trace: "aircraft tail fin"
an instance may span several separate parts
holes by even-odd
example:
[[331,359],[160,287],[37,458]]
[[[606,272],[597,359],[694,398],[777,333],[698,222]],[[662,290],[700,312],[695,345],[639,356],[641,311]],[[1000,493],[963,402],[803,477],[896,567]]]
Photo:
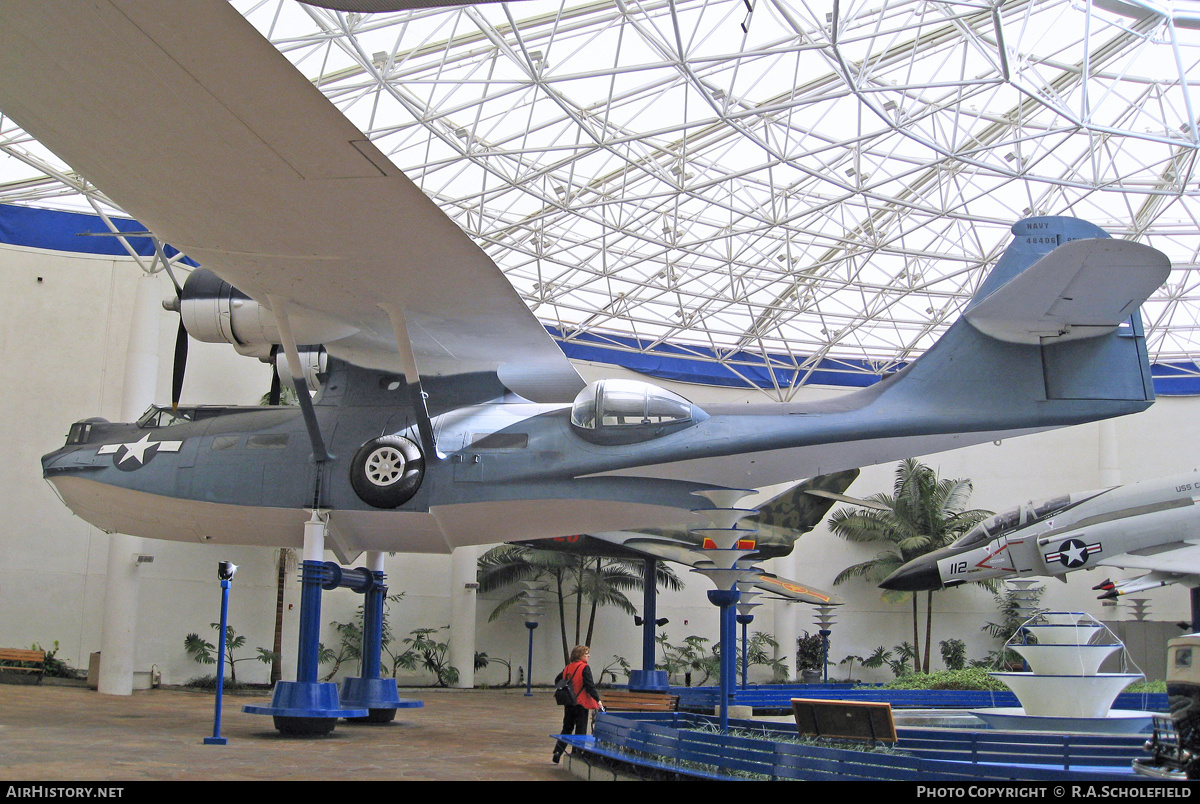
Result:
[[837,500],[832,497],[816,496],[808,492],[814,490],[841,495],[859,475],[859,469],[851,469],[840,472],[813,477],[791,487],[760,505],[754,520],[757,524],[795,531],[797,536],[810,530],[820,523]]
[[1060,426],[1135,412],[1149,406],[1154,396],[1139,307],[1169,276],[1170,262],[1161,252],[1141,244],[1111,238],[1092,224],[1066,217],[1045,217],[1022,220],[1013,226],[1015,238],[965,310],[964,314],[930,350],[883,385],[879,395],[895,404],[921,407],[947,420],[960,417],[966,429],[995,430]]

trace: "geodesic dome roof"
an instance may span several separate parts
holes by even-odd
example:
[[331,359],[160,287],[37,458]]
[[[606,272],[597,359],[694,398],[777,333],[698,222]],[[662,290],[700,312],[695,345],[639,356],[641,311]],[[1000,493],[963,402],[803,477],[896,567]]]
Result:
[[[1152,362],[1189,364],[1200,349],[1195,266],[1200,238],[1195,161],[1199,139],[1190,80],[1200,80],[1200,32],[1191,3],[1120,0],[1009,2],[654,0],[638,3],[540,0],[377,14],[349,13],[274,0],[236,4],[269,39],[493,257],[534,311],[565,345],[600,344],[627,355],[670,354],[717,367],[731,378],[752,378],[777,399],[816,377],[866,381],[918,356],[950,324],[1009,241],[1011,224],[1029,215],[1073,215],[1164,251],[1176,266],[1169,281],[1143,309]],[[0,203],[108,206],[105,200],[7,120],[0,117]]]

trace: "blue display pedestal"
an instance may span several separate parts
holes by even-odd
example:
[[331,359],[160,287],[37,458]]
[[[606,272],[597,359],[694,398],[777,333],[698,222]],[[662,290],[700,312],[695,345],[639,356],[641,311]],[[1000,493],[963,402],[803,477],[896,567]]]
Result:
[[631,670],[629,677],[628,689],[635,691],[666,691],[670,688],[667,670]]
[[399,698],[398,691],[395,680],[390,678],[357,678],[352,677],[343,679],[340,698],[343,707],[368,710],[367,717],[350,718],[356,722],[377,723],[386,723],[393,721],[397,708],[423,708],[423,701]]
[[339,718],[367,718],[370,712],[365,708],[345,708],[340,704],[337,684],[330,682],[300,682],[281,681],[276,683],[271,704],[267,706],[245,705],[242,710],[247,713],[273,716],[276,728],[283,734],[313,736],[331,733]]

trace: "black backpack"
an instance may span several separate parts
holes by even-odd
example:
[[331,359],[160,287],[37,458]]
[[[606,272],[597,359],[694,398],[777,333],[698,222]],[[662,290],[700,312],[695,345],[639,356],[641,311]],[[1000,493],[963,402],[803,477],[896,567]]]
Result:
[[564,670],[564,676],[556,683],[555,688],[554,697],[557,704],[562,706],[577,705],[577,698],[571,681],[571,677],[566,675]]

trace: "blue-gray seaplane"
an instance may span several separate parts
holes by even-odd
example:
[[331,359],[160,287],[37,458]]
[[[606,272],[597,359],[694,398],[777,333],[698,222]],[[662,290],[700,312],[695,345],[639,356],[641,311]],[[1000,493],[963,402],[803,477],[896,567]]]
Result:
[[[219,0],[12,1],[0,4],[0,109],[150,230],[203,266],[179,285],[177,303],[186,332],[264,359],[279,352],[301,402],[297,408],[155,407],[138,422],[79,421],[71,427],[66,445],[43,457],[43,472],[73,512],[101,529],[145,537],[222,544],[305,546],[305,563],[318,565],[327,540],[341,554],[451,550],[462,545],[674,527],[701,509],[719,588],[732,589],[739,566],[721,551],[752,552],[735,503],[748,489],[1144,410],[1154,399],[1138,306],[1165,281],[1171,267],[1165,255],[1076,219],[1043,216],[1015,223],[1012,242],[954,325],[921,358],[871,387],[828,401],[702,406],[648,382],[614,379],[585,383],[492,260],[231,6]],[[315,639],[305,638],[297,686],[315,683]],[[371,579],[348,572],[341,581],[366,587]],[[306,585],[335,583],[316,569]]]

